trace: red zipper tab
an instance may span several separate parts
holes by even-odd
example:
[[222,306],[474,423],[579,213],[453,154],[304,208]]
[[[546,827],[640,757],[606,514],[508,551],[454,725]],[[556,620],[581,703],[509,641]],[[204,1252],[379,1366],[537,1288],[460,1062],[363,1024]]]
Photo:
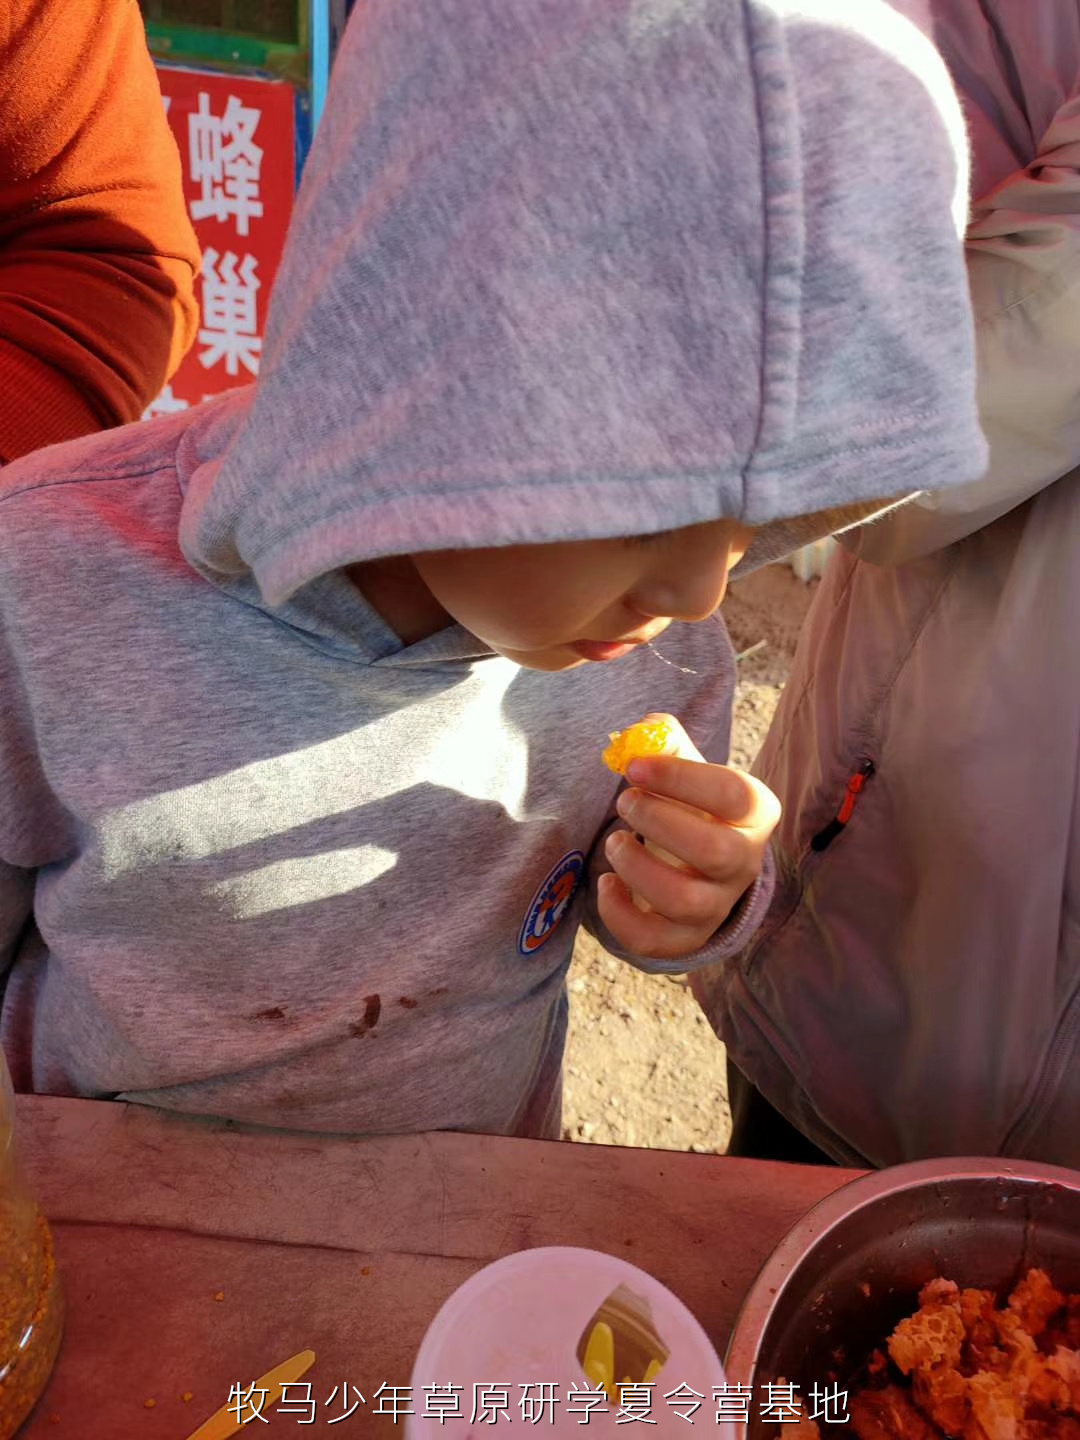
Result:
[[873,760],[865,759],[847,781],[844,798],[836,817],[810,839],[810,848],[817,853],[825,850],[840,833],[850,820],[853,814],[859,797],[869,779],[875,774],[876,768]]

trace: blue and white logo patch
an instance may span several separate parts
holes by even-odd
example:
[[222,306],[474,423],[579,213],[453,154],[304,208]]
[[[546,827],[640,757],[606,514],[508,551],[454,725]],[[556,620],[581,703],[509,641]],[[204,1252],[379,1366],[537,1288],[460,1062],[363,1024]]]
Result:
[[535,953],[551,936],[569,907],[585,869],[585,858],[582,852],[574,850],[564,855],[551,870],[536,892],[530,904],[519,935],[518,952],[527,957]]

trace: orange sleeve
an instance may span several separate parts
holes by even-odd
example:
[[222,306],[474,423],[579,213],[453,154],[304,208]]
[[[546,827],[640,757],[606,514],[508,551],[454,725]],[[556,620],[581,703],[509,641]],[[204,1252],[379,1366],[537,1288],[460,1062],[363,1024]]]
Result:
[[194,338],[197,317],[193,286],[200,253],[183,201],[180,159],[168,126],[137,0],[10,0],[0,15],[0,461],[89,431],[136,419],[173,372]]

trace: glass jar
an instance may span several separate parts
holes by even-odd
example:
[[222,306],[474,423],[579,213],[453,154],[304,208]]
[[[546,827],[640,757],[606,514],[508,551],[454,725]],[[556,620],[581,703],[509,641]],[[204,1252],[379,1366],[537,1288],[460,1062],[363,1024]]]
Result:
[[63,1322],[63,1307],[50,1229],[24,1187],[17,1170],[14,1142],[14,1097],[6,1064],[0,1051],[0,1440],[12,1440],[46,1386],[59,1348]]

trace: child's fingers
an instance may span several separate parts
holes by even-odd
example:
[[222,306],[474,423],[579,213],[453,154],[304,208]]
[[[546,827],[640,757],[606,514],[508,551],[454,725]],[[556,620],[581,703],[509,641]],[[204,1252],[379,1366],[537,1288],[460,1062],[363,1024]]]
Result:
[[718,912],[732,906],[752,878],[752,867],[748,864],[738,867],[738,879],[733,872],[728,889],[703,875],[676,869],[669,863],[654,855],[628,831],[615,831],[607,840],[605,850],[608,861],[625,886],[669,922],[711,934],[718,922]]
[[633,786],[707,812],[728,825],[747,831],[771,833],[780,816],[780,801],[758,778],[731,767],[700,763],[671,756],[654,756],[633,761],[628,770],[628,778]]
[[617,943],[633,953],[655,959],[669,959],[692,953],[700,947],[708,937],[694,927],[677,925],[658,912],[643,912],[636,907],[625,884],[617,874],[607,873],[600,876],[598,882],[598,902],[601,918]]
[[707,763],[676,716],[664,712],[651,712],[644,717],[644,721],[662,724],[667,728],[670,737],[668,746],[663,753],[702,763]]
[[617,808],[622,819],[639,835],[715,882],[724,882],[743,873],[751,866],[760,849],[754,834],[702,813],[642,791],[627,790],[619,798]]

